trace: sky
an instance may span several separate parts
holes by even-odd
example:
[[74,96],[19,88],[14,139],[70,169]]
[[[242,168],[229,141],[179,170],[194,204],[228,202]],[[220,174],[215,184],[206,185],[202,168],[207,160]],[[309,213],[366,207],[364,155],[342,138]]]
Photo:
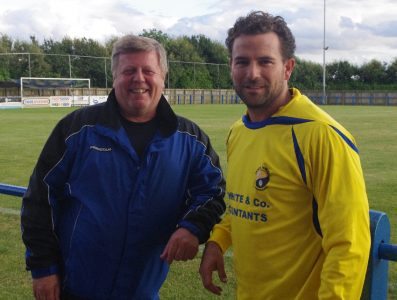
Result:
[[146,0],[141,1],[121,0],[0,0],[0,34],[6,35],[15,40],[30,40],[29,36],[34,36],[41,42],[45,39],[61,40],[65,37],[76,38],[91,38],[103,44],[112,37],[127,34],[141,34],[143,30],[158,29],[174,38],[185,35],[189,36],[201,34],[224,45],[227,31],[239,16],[243,16],[253,10],[262,10],[272,14],[282,16],[290,27],[295,37],[297,46],[296,54],[299,58],[323,64],[324,20],[324,5],[325,9],[325,60],[327,64],[339,61],[346,61],[356,65],[361,65],[375,59],[382,62],[391,63],[397,59],[397,0],[389,0],[243,0],[236,1],[226,0]]

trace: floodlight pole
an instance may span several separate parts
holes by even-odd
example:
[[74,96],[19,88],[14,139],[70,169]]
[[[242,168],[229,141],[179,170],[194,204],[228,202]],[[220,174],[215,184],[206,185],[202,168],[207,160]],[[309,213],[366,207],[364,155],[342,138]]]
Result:
[[29,52],[28,55],[28,59],[29,73],[29,77],[33,76],[31,74],[31,57]]
[[323,104],[327,104],[326,89],[326,72],[325,55],[325,51],[327,50],[325,38],[326,36],[326,0],[324,0],[324,8],[323,31],[324,29],[323,34],[323,98],[322,100]]
[[71,57],[72,56],[68,55],[69,67],[69,75],[70,77],[68,78],[72,78],[71,63]]
[[170,89],[170,66],[171,68],[169,60],[167,60],[168,67],[168,71],[167,82],[168,82],[167,84],[167,88]]
[[217,64],[217,78],[218,76],[217,81],[217,87],[219,90],[220,82],[220,75],[219,64]]
[[105,78],[105,83],[106,89],[108,88],[107,73],[106,56],[104,59],[104,64]]

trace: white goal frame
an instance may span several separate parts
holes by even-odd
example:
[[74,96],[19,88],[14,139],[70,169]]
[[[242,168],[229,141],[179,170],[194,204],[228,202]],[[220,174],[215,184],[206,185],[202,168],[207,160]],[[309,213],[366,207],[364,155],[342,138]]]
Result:
[[[88,82],[88,86],[89,92],[91,89],[91,82],[90,78],[53,78],[35,77],[20,77],[20,89],[21,101],[23,98],[23,81],[26,80],[45,80],[64,81],[84,81]],[[65,88],[68,88],[68,86],[65,86]]]

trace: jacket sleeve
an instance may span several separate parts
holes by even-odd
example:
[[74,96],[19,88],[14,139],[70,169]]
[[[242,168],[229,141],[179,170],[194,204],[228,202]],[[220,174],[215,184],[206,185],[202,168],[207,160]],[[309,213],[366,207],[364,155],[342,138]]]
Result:
[[188,201],[188,208],[187,212],[179,222],[177,226],[186,228],[198,237],[200,243],[204,243],[208,238],[211,231],[214,225],[219,222],[221,217],[225,210],[224,196],[225,192],[225,183],[218,156],[214,150],[207,135],[197,127],[194,129],[197,140],[195,144],[196,146],[194,151],[192,167],[188,181],[187,195]]
[[30,270],[33,278],[38,278],[54,274],[59,272],[59,264],[61,257],[58,241],[54,229],[54,214],[53,207],[50,202],[50,194],[55,195],[62,190],[64,183],[60,181],[57,186],[50,187],[45,179],[50,170],[54,169],[59,161],[64,155],[66,149],[62,129],[61,121],[54,129],[47,141],[41,153],[31,176],[27,190],[22,200],[21,217],[21,221],[22,239],[26,247],[26,255],[25,255],[27,270]]
[[335,128],[329,127],[315,138],[316,142],[309,143],[316,149],[312,149],[311,169],[313,194],[318,204],[318,216],[322,237],[322,247],[325,254],[325,259],[321,275],[321,283],[319,293],[319,299],[359,299],[362,291],[367,267],[371,239],[369,225],[369,209],[364,180],[357,148],[353,139],[348,132],[343,133]]

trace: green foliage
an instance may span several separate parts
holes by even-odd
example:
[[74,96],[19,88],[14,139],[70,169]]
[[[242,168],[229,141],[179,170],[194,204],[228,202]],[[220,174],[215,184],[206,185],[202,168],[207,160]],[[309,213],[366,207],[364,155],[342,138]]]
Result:
[[72,77],[85,78],[92,78],[92,86],[105,86],[105,82],[104,65],[106,57],[110,57],[105,48],[97,42],[91,39],[81,38],[83,39],[73,39],[72,50],[73,55],[72,58]]
[[4,68],[8,63],[7,59],[6,57],[2,57],[1,59],[0,57],[0,65],[4,67],[0,67],[0,81],[6,81],[10,78],[10,74],[9,73],[8,68]]
[[[166,34],[155,29],[148,30],[143,30],[142,36],[151,37],[163,44],[167,52],[169,61],[169,70],[168,79],[166,80],[168,88],[229,88],[231,85],[229,70],[227,66],[228,56],[226,48],[219,43],[211,40],[203,35],[192,36],[191,38],[185,36],[180,38],[172,39]],[[225,65],[227,68],[225,73]]]
[[206,68],[197,69],[196,62],[201,63],[203,62],[196,48],[192,45],[187,37],[182,37],[169,41],[167,44],[167,50],[169,62],[169,84],[168,88],[181,88],[186,87],[197,88],[203,86],[207,86],[211,85],[209,76]]
[[205,58],[206,63],[228,64],[228,53],[226,48],[221,44],[217,42],[212,41],[207,37],[203,35],[195,35],[188,39],[193,46],[200,55],[201,57]]
[[[113,44],[118,37],[111,37],[103,45],[93,39],[64,37],[61,41],[46,39],[40,44],[33,35],[29,41],[12,40],[9,36],[0,34],[0,80],[18,79],[23,76],[44,77],[71,77],[90,78],[93,87],[110,87],[112,83],[111,67],[110,57]],[[197,89],[212,88],[227,89],[232,86],[228,64],[229,60],[229,55],[225,46],[217,41],[212,40],[202,34],[198,35],[175,37],[171,37],[166,33],[156,29],[143,30],[141,35],[153,38],[163,44],[168,54],[169,66],[169,76],[166,80],[166,88],[193,88]],[[360,66],[353,65],[347,61],[332,62],[326,65],[326,85],[328,90],[367,90],[372,89],[397,90],[397,57],[389,64],[374,60]],[[318,90],[322,89],[323,68],[321,64],[303,60],[297,57],[295,69],[290,80],[291,85],[307,90]]]
[[372,84],[375,83],[380,84],[385,82],[386,70],[386,65],[376,60],[371,60],[370,62],[365,64],[361,67],[360,72],[361,79],[364,83],[368,84]]
[[318,64],[296,58],[296,62],[295,67],[290,80],[290,86],[296,86],[302,89],[312,90],[321,89],[322,83],[322,66]]
[[55,41],[51,39],[45,40],[42,46],[41,45],[42,50],[45,55],[45,60],[51,67],[49,72],[48,77],[67,78],[70,76],[69,64],[68,55],[71,54],[72,43],[71,39],[66,37],[60,42]]
[[170,41],[170,37],[165,33],[164,33],[160,30],[154,29],[146,30],[144,29],[142,34],[140,35],[142,36],[149,37],[154,39],[160,43],[167,49],[168,42]]
[[[206,63],[205,67],[207,68],[208,72],[206,76],[208,76],[209,83],[208,88],[229,88],[231,85],[230,73],[228,65],[228,53],[226,48],[221,44],[217,42],[212,41],[204,35],[196,35],[189,38],[190,42],[196,50]],[[199,86],[199,88],[205,88],[205,86]]]
[[[10,79],[10,67],[9,62],[10,56],[6,55],[2,56],[0,56],[0,81],[4,81]],[[8,36],[0,34],[0,53],[7,53],[11,52],[12,42]]]
[[346,61],[341,61],[339,62],[335,62],[330,64],[326,66],[327,74],[327,85],[328,89],[341,89],[345,90],[350,88],[348,87],[359,88],[362,82],[358,79],[360,76],[359,67],[352,65]]
[[388,84],[392,84],[397,85],[397,59],[395,59],[394,62],[389,65],[388,66],[386,71],[387,75],[387,82]]

